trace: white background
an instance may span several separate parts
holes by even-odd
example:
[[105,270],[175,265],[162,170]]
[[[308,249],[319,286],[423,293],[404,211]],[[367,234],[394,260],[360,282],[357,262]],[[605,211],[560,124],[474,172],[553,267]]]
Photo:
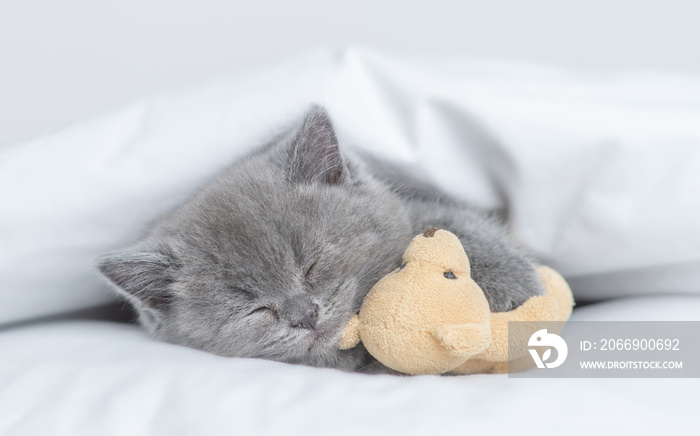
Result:
[[271,63],[309,49],[358,45],[400,54],[451,55],[536,62],[588,70],[635,69],[700,73],[700,58],[698,54],[700,2],[689,0],[591,0],[575,2],[552,0],[490,0],[486,1],[410,0],[373,1],[273,0],[206,0],[188,1],[166,0],[61,0],[0,1],[0,144],[33,137],[142,97],[226,75],[251,66]]

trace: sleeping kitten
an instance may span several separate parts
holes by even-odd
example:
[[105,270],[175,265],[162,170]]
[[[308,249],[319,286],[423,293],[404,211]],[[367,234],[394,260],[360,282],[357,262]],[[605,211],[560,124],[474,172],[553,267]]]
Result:
[[224,356],[256,357],[292,363],[357,370],[366,365],[377,366],[362,347],[340,352],[336,344],[340,331],[377,280],[400,264],[402,252],[414,236],[429,226],[448,229],[460,238],[470,258],[473,278],[483,288],[493,312],[511,310],[541,290],[532,261],[509,241],[502,223],[488,213],[453,199],[429,183],[392,166],[339,148],[330,118],[322,108],[313,107],[297,130],[230,166],[178,208],[159,220],[136,246],[99,258],[98,269],[137,309],[142,326],[154,337]]

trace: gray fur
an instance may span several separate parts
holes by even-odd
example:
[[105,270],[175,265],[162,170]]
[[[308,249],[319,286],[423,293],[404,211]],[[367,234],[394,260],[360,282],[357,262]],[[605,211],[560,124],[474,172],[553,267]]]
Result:
[[355,370],[368,363],[374,373],[377,369],[362,347],[338,352],[336,344],[341,328],[357,310],[367,292],[380,277],[397,267],[409,241],[429,225],[450,230],[459,236],[470,258],[473,277],[482,286],[493,311],[510,310],[541,291],[532,261],[508,239],[504,226],[492,215],[451,198],[429,183],[392,166],[338,147],[331,122],[324,109],[314,107],[297,130],[230,166],[177,209],[158,221],[135,247],[101,257],[97,267],[138,310],[141,323],[153,337],[225,356],[255,357],[309,365]]

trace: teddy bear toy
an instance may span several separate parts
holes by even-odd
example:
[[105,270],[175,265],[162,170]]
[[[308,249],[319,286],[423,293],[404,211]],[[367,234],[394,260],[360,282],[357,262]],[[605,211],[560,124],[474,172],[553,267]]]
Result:
[[569,320],[574,303],[571,291],[564,279],[555,271],[545,266],[537,267],[545,294],[532,297],[512,311],[491,313],[483,291],[471,277],[469,260],[458,238],[451,232],[430,227],[422,234],[415,237],[404,253],[402,265],[381,279],[368,293],[358,313],[351,318],[341,334],[338,348],[349,349],[362,342],[371,355],[387,367],[406,374],[443,374],[499,373],[530,366],[526,347],[529,336],[513,334],[511,340],[523,345],[509,355],[508,338],[508,321],[548,322]]

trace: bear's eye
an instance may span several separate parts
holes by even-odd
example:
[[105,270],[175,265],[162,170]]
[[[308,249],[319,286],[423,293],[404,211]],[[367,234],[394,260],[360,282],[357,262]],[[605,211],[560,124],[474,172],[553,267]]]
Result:
[[443,274],[445,278],[450,279],[455,279],[457,278],[453,272],[452,271],[448,271]]
[[404,263],[402,264],[396,269],[400,271],[401,270],[405,268],[406,264],[407,263]]

